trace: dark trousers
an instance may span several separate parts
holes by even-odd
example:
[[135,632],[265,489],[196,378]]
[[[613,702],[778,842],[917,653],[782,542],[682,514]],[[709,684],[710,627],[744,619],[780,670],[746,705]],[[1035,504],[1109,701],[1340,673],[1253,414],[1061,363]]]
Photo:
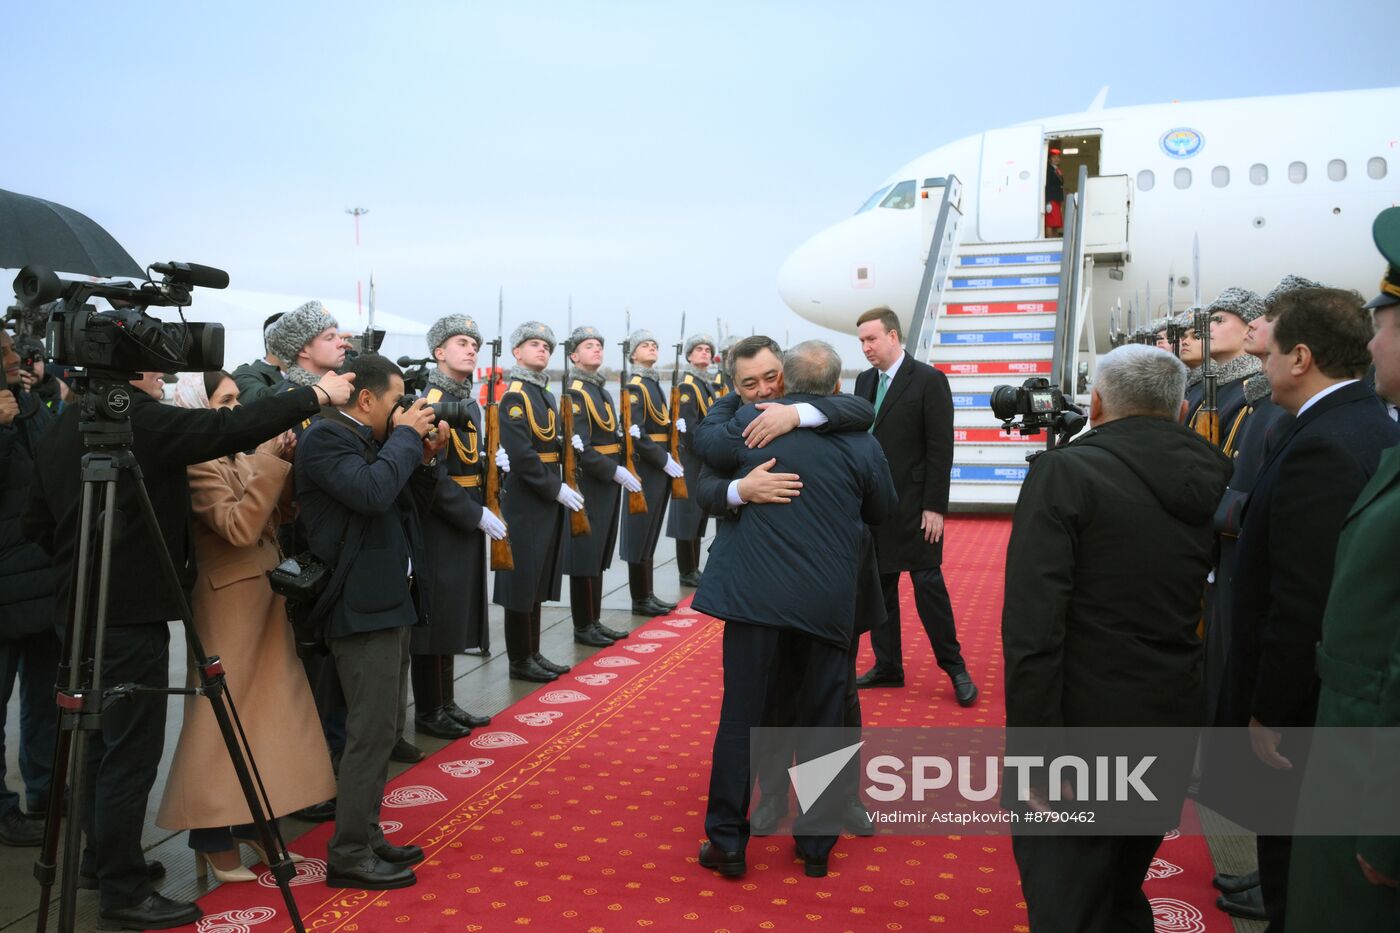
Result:
[[1141,886],[1161,841],[1161,836],[1135,836],[1113,837],[1012,835],[1013,853],[1021,875],[1022,891],[1027,906],[1030,931],[1034,933],[1154,933],[1153,911]]
[[[99,732],[90,734],[83,819],[88,848],[83,855],[82,873],[99,877],[101,909],[116,909],[140,903],[153,893],[144,858],[142,835],[149,793],[154,783],[163,750],[167,704],[167,696],[137,693],[106,706]],[[107,627],[103,652],[103,683],[107,686],[129,683],[162,689],[168,687],[169,625],[165,623]]]
[[1267,933],[1285,933],[1285,912],[1293,838],[1289,836],[1270,836],[1260,835],[1255,838],[1262,899],[1268,922]]
[[[750,729],[764,725],[763,717],[771,690],[786,666],[800,671],[796,727],[830,727],[842,724],[846,690],[832,688],[847,678],[849,661],[843,648],[777,628],[726,621],[723,644],[724,692],[720,719],[715,738],[705,828],[710,841],[722,851],[744,851],[749,838],[748,812],[753,784]],[[827,855],[836,842],[836,835],[807,835],[803,830],[810,823],[809,814],[802,814],[794,823],[794,836],[809,855]],[[833,749],[798,748],[799,759],[805,761]]]
[[[769,692],[767,709],[763,718],[763,725],[769,727],[788,727],[797,725],[802,671],[791,665],[782,665]],[[754,764],[762,798],[779,797],[786,803],[790,784],[788,771],[796,751],[795,743],[774,741],[768,744]],[[856,668],[859,640],[855,639],[847,655],[847,670],[842,721],[844,727],[859,729],[862,723]],[[854,756],[841,775],[847,797],[858,794],[860,756]]]
[[401,664],[405,643],[403,627],[329,638],[329,647],[347,703],[346,740],[339,771],[335,831],[328,847],[328,868],[349,869],[373,854],[372,846],[384,843],[379,815],[390,759],[398,731]]
[[[938,665],[950,676],[964,672],[966,668],[957,638],[952,607],[940,566],[909,571],[914,593],[917,612],[933,648]],[[880,573],[886,615],[883,620],[877,620],[871,631],[871,643],[878,669],[898,673],[903,673],[901,614],[899,603],[899,573]]]
[[523,663],[539,652],[541,632],[541,605],[537,602],[528,613],[508,609],[504,611],[504,625],[508,659],[512,664]]
[[6,786],[6,753],[4,738],[8,702],[18,681],[20,694],[19,767],[25,790],[27,806],[30,812],[41,812],[47,805],[57,727],[57,707],[53,698],[60,652],[59,638],[51,629],[0,644],[0,816],[20,806],[19,795]]

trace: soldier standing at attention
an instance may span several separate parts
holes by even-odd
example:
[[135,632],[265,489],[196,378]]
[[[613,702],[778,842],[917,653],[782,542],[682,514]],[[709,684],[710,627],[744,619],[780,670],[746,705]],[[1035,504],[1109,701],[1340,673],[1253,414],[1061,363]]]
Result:
[[[711,336],[697,333],[687,339],[684,346],[685,361],[682,365],[679,397],[680,401],[681,464],[687,475],[698,476],[703,461],[694,451],[688,431],[703,420],[716,396],[716,388],[709,369],[715,346]],[[701,578],[699,567],[702,540],[708,523],[707,514],[694,498],[672,501],[666,535],[675,539],[680,585],[698,588]]]
[[564,551],[566,510],[577,511],[585,505],[583,497],[563,483],[561,464],[562,445],[574,439],[561,437],[559,416],[545,370],[556,343],[550,327],[532,320],[516,328],[510,339],[516,364],[510,372],[506,391],[501,400],[500,440],[512,464],[503,491],[504,521],[516,532],[511,536],[514,570],[496,572],[494,602],[505,609],[505,633],[511,678],[540,683],[551,682],[571,668],[548,660],[540,654],[541,602],[560,599]]

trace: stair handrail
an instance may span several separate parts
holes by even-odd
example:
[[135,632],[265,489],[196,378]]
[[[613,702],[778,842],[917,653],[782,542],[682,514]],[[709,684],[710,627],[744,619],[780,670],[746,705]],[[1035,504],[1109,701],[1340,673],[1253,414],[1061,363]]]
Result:
[[[924,188],[933,187],[938,180],[944,182],[942,199],[909,329],[905,342],[905,350],[926,363],[931,351],[931,342],[934,335],[953,255],[957,247],[963,217],[960,206],[962,184],[956,175],[950,174],[944,178],[925,179]],[[928,346],[920,346],[925,337],[926,320]]]
[[1053,347],[1051,381],[1067,398],[1075,395],[1079,341],[1086,309],[1081,307],[1084,259],[1084,195],[1087,187],[1088,167],[1080,165],[1077,190],[1065,198],[1064,208],[1065,212],[1057,305],[1055,340]]

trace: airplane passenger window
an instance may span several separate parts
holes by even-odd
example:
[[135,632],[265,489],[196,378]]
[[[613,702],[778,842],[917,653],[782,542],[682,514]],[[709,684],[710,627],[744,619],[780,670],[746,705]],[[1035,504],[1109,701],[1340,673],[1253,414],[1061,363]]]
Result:
[[1300,161],[1291,162],[1288,169],[1289,180],[1294,183],[1301,183],[1307,180],[1307,169],[1306,164]]
[[1137,186],[1140,191],[1151,191],[1155,184],[1155,174],[1150,170],[1141,170],[1137,176]]
[[1267,165],[1260,163],[1256,163],[1250,167],[1250,180],[1253,185],[1262,185],[1267,183],[1269,175]]
[[1328,176],[1331,181],[1341,181],[1345,179],[1347,174],[1347,167],[1345,161],[1340,159],[1335,159],[1328,162]]
[[1386,177],[1388,167],[1386,160],[1382,157],[1373,157],[1368,160],[1367,167],[1368,176],[1372,179],[1380,180]]
[[878,190],[867,199],[857,211],[856,215],[865,212],[875,207],[889,190],[893,186],[887,185]]
[[1192,174],[1189,168],[1182,167],[1177,169],[1174,174],[1174,184],[1177,189],[1186,189],[1190,187],[1192,182]]
[[909,179],[898,183],[880,203],[880,207],[900,210],[911,209],[915,203],[915,180]]
[[1224,166],[1216,166],[1212,169],[1211,180],[1214,187],[1221,188],[1225,187],[1229,184],[1230,178],[1230,173],[1228,167]]

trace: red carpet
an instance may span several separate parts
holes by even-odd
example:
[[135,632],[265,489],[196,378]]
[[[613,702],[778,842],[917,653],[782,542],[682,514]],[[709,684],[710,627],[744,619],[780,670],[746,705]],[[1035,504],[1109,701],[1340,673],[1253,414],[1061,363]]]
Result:
[[[446,748],[390,784],[381,816],[391,842],[420,844],[428,853],[415,887],[388,892],[336,891],[321,884],[330,825],[317,828],[293,847],[305,856],[296,890],[308,931],[468,931],[534,928],[548,930],[912,930],[938,925],[949,931],[1025,931],[1028,923],[1008,838],[988,836],[842,838],[825,879],[806,879],[787,836],[752,840],[747,877],[731,882],[697,866],[712,739],[721,694],[721,623],[686,609],[650,624],[495,717],[492,726]],[[966,657],[983,693],[975,708],[960,709],[937,666],[906,591],[904,645],[908,683],[905,689],[867,691],[861,696],[868,726],[1003,723],[999,623],[1007,519],[955,518],[949,522],[945,566]],[[1162,933],[1230,931],[1229,920],[1213,907],[1210,858],[1201,836],[1182,836],[1165,842],[1147,884]],[[225,884],[202,899],[201,933],[270,933],[291,928],[267,873],[259,884]]]

